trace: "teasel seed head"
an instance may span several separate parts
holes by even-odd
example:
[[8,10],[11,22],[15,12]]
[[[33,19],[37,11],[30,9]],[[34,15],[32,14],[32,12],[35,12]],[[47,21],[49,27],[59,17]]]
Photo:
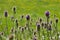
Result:
[[30,15],[27,15],[26,18],[27,21],[30,20]]
[[46,17],[48,17],[49,19],[50,12],[48,11],[45,12]]
[[5,18],[6,17],[8,16],[8,12],[6,10],[4,14],[5,14]]
[[56,23],[58,23],[58,19],[56,19]]

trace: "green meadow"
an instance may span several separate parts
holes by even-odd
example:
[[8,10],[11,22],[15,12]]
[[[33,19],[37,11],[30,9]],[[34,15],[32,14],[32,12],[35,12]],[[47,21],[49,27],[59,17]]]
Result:
[[[5,31],[6,30],[5,25],[6,27],[6,18],[4,16],[4,12],[7,11],[8,11],[7,23],[8,29],[8,34],[10,34],[10,31],[13,26],[14,25],[15,27],[15,24],[13,24],[12,20],[11,22],[11,15],[12,17],[14,12],[13,11],[13,7],[16,7],[16,11],[15,18],[18,19],[19,25],[17,26],[25,26],[26,22],[26,16],[28,13],[31,17],[31,19],[35,20],[31,23],[33,23],[31,26],[30,24],[31,28],[36,29],[36,24],[35,24],[38,19],[38,18],[42,18],[45,22],[46,20],[45,11],[49,10],[50,12],[50,20],[53,20],[54,23],[54,16],[55,14],[57,19],[58,18],[59,19],[58,22],[58,31],[60,32],[60,1],[58,0],[0,0],[0,32]],[[20,22],[21,18],[21,15],[24,15],[24,19],[21,21]],[[53,26],[52,25],[52,27],[53,27]]]

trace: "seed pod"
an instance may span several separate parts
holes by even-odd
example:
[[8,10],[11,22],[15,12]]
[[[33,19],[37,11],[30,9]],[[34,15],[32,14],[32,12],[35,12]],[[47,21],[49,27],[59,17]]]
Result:
[[7,11],[5,11],[5,17],[9,16],[8,15]]
[[45,28],[47,28],[47,24],[45,22],[44,26],[45,24]]
[[52,24],[52,21],[50,21],[50,24]]
[[42,23],[42,28],[44,25],[44,23]]
[[56,23],[58,23],[58,19],[56,19]]
[[24,32],[24,28],[23,27],[21,31]]
[[40,22],[41,24],[42,20],[40,17]]
[[36,35],[36,32],[34,32],[34,35]]
[[40,24],[37,24],[37,31],[40,31]]
[[15,15],[16,11],[16,8],[15,7],[13,9]]
[[18,27],[18,20],[16,20],[16,27]]
[[49,17],[50,14],[49,11],[46,11],[45,15],[47,16],[45,17]]
[[20,17],[23,18],[25,16],[23,15]]
[[16,23],[18,23],[18,20],[16,20]]
[[48,29],[48,30],[52,30],[50,23]]
[[30,16],[28,14],[26,17],[26,20],[30,20]]

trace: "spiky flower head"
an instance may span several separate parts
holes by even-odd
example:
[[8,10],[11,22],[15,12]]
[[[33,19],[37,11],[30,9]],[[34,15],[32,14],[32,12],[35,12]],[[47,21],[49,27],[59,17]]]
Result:
[[6,10],[4,14],[5,16],[6,18],[8,16],[8,12]]
[[26,18],[26,20],[30,20],[30,15],[27,15]]
[[50,13],[51,12],[47,11],[45,13],[46,17],[49,17]]
[[37,24],[37,31],[40,31],[40,24]]
[[44,23],[41,24],[43,28],[44,24]]
[[13,10],[15,14],[16,12],[16,7],[13,7]]
[[58,23],[58,19],[56,17],[56,23]]
[[49,24],[49,27],[47,27],[48,30],[52,30],[51,24]]
[[40,23],[42,22],[42,18],[39,19]]

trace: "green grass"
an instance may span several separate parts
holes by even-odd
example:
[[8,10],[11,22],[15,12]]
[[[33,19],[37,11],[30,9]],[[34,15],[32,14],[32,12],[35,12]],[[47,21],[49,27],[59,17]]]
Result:
[[[38,20],[38,17],[41,17],[45,20],[44,18],[46,18],[44,14],[47,9],[48,11],[49,9],[51,18],[53,21],[53,15],[56,14],[58,19],[60,20],[60,6],[60,1],[56,0],[58,1],[54,1],[50,0],[52,1],[44,0],[41,1],[37,0],[0,0],[0,17],[3,17],[1,18],[0,19],[1,22],[2,20],[2,24],[0,24],[0,29],[2,25],[2,29],[0,30],[3,30],[5,26],[6,23],[4,15],[4,11],[7,10],[8,12],[8,16],[9,14],[8,19],[8,25],[9,29],[8,27],[9,31],[13,25],[13,24],[10,19],[10,15],[11,17],[13,13],[12,9],[15,5],[16,7],[16,12],[17,12],[15,16],[16,18],[20,20],[20,16],[24,14],[26,17],[26,14],[30,14],[31,15],[31,19],[32,18],[36,21],[37,18]],[[23,26],[26,22],[25,18],[22,23]],[[60,25],[60,21],[59,20],[58,27],[59,31],[60,30],[60,26],[59,28]],[[33,29],[35,27],[35,23],[34,21],[32,27],[33,25]],[[19,22],[20,22],[20,21],[19,20]],[[20,24],[19,25],[20,27]]]

